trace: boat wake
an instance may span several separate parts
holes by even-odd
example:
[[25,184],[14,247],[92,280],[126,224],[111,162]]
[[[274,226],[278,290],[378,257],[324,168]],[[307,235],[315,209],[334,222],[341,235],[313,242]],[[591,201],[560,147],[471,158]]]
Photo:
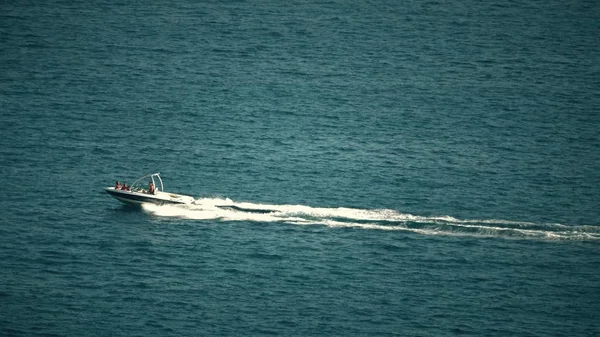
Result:
[[273,205],[244,202],[235,202],[230,199],[210,198],[197,199],[190,205],[165,205],[143,204],[142,208],[147,212],[156,216],[201,220],[268,222],[278,222],[299,225],[321,225],[333,228],[354,228],[370,230],[398,231],[411,232],[427,235],[512,238],[517,239],[570,240],[585,241],[600,240],[600,226],[572,225],[511,221],[494,219],[488,220],[465,220],[447,216],[418,216],[387,209],[322,208],[299,205]]

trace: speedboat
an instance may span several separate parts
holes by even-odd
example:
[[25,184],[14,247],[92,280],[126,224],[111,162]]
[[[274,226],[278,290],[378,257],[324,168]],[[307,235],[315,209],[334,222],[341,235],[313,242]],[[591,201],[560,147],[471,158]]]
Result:
[[191,196],[166,192],[164,191],[163,182],[160,176],[160,173],[152,173],[144,176],[136,180],[130,187],[126,188],[118,186],[105,188],[106,192],[120,201],[127,204],[138,205],[145,203],[149,203],[161,205],[166,204],[189,204],[193,203],[195,199]]

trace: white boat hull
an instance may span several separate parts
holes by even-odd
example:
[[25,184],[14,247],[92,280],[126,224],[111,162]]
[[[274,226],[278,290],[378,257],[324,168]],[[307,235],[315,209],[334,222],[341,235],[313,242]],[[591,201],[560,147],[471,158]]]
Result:
[[140,205],[144,203],[149,203],[161,205],[166,204],[193,204],[194,198],[190,196],[159,191],[154,194],[152,194],[141,192],[116,189],[115,187],[108,187],[104,190],[112,196],[123,203],[133,205]]

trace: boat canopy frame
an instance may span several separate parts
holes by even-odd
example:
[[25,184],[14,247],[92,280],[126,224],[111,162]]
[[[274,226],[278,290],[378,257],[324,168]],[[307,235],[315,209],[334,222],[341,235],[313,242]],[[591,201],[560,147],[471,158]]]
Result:
[[[136,180],[131,186],[131,191],[145,191],[145,189],[141,187],[144,179],[149,179],[155,187],[155,189],[161,192],[165,191],[164,190],[163,182],[160,176],[160,173],[156,173],[148,174]],[[156,182],[157,179],[160,185],[160,189],[158,186],[159,186]]]

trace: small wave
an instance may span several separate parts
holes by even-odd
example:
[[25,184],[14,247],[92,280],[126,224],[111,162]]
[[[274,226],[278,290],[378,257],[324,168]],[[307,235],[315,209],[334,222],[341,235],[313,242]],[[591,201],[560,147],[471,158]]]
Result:
[[321,225],[333,228],[352,228],[369,230],[400,231],[429,235],[480,237],[484,238],[493,237],[512,239],[574,240],[581,241],[600,240],[600,226],[581,226],[552,223],[540,223],[494,219],[475,220],[471,219],[464,220],[449,216],[420,216],[402,213],[395,210],[387,209],[325,208],[296,205],[261,204],[248,202],[236,202],[227,198],[203,198],[197,200],[191,205],[159,205],[147,204],[142,206],[144,210],[156,216],[198,220],[242,221],[261,222],[279,222],[298,225]]

